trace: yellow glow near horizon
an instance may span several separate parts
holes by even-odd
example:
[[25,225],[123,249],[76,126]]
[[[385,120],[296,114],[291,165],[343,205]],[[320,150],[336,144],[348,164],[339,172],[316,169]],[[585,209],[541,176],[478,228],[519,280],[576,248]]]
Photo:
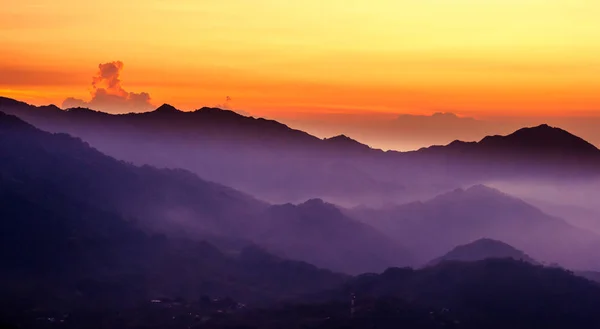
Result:
[[37,103],[59,102],[67,96],[88,97],[89,84],[98,64],[114,60],[124,61],[123,86],[130,91],[150,93],[155,104],[168,102],[185,109],[217,104],[230,94],[235,107],[261,113],[308,111],[328,108],[423,113],[439,110],[516,115],[585,113],[600,114],[600,2],[593,0],[317,0],[294,1],[274,0],[107,0],[99,2],[72,0],[0,0],[0,94]]

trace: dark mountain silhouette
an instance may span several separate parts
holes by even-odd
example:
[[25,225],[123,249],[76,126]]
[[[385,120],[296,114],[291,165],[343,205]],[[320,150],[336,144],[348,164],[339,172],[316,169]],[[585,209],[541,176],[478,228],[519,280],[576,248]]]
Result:
[[243,116],[231,111],[212,108],[204,108],[190,112],[180,111],[166,104],[152,112],[112,115],[85,109],[71,109],[63,111],[53,106],[37,107],[0,97],[0,111],[16,115],[42,129],[53,132],[65,132],[81,138],[104,153],[139,165],[148,164],[159,167],[182,168],[196,173],[207,179],[248,192],[258,197],[275,202],[297,202],[316,197],[348,204],[409,201],[434,195],[448,189],[495,179],[535,178],[555,180],[596,177],[600,175],[600,151],[588,143],[562,130],[545,125],[522,129],[508,136],[493,136],[471,143],[457,141],[445,146],[437,146],[413,152],[385,152],[370,148],[343,135],[323,140],[275,121]]
[[0,114],[0,159],[0,172],[6,177],[41,189],[46,188],[63,195],[65,199],[134,220],[145,230],[194,239],[212,240],[216,237],[253,241],[258,244],[268,246],[271,252],[284,254],[294,259],[312,261],[327,268],[354,273],[363,270],[382,269],[388,266],[406,265],[411,260],[402,250],[375,229],[346,217],[333,206],[314,201],[297,206],[290,205],[272,206],[228,187],[202,180],[195,175],[183,170],[157,169],[149,166],[137,167],[106,156],[79,140],[63,134],[52,134],[41,131],[13,116]]
[[535,154],[544,156],[555,155],[566,157],[598,157],[599,150],[593,145],[582,139],[566,131],[559,128],[551,127],[546,124],[543,124],[536,127],[526,128],[522,128],[511,134],[506,136],[488,136],[477,142],[469,142],[455,141],[446,146],[434,146],[422,149],[421,152],[425,152],[444,151],[449,153],[456,152],[465,155],[469,155],[469,153],[478,153],[490,155],[495,153],[507,155],[511,154],[525,155],[531,151]]
[[446,146],[432,146],[412,153],[432,161],[443,161],[447,169],[464,176],[466,168],[468,175],[475,178],[512,178],[519,177],[555,179],[585,177],[591,175],[597,177],[600,166],[600,151],[595,146],[580,138],[564,130],[544,124],[536,127],[523,128],[507,136],[488,136],[477,142],[467,142],[455,141]]
[[[238,255],[226,254],[210,244],[190,238],[200,236],[179,232],[199,226],[209,232],[233,232],[244,227],[242,220],[235,216],[244,214],[232,208],[263,208],[263,204],[234,190],[203,181],[188,172],[134,167],[105,156],[72,137],[45,133],[14,117],[0,113],[0,259],[2,263],[0,291],[1,302],[20,301],[27,304],[59,307],[77,304],[108,305],[136,302],[158,296],[184,296],[195,299],[203,294],[233,297],[254,302],[266,302],[317,291],[341,282],[345,277],[301,262],[286,261],[268,254],[257,247],[245,247]],[[175,217],[168,221],[162,217],[178,212],[194,214],[188,223],[181,224]],[[168,236],[155,233],[159,229],[173,233]]]
[[[372,312],[374,306],[370,301],[385,298],[397,298],[397,300],[383,309],[379,309],[379,318],[393,316],[408,320],[406,304],[429,309],[431,313],[446,319],[450,322],[439,327],[470,328],[524,328],[538,327],[551,328],[592,327],[600,324],[600,317],[596,311],[600,298],[600,286],[560,268],[548,268],[510,259],[489,259],[475,262],[447,262],[418,270],[403,268],[391,268],[380,274],[367,274],[359,276],[345,285],[341,290],[319,296],[325,300],[335,295],[339,301],[347,301],[350,295],[356,296],[355,305],[355,317]],[[383,328],[393,328],[390,323]]]
[[467,244],[458,246],[453,249],[444,255],[429,262],[427,266],[433,266],[446,261],[457,261],[470,262],[488,259],[491,258],[507,258],[524,261],[533,264],[537,264],[537,262],[522,251],[500,241],[491,239],[483,238]]
[[523,201],[482,185],[477,185],[467,189],[459,189],[436,197],[426,202],[417,202],[380,210],[356,209],[352,214],[400,241],[416,254],[421,262],[426,262],[459,245],[485,237],[502,241],[527,252],[532,257],[540,261],[560,264],[571,268],[582,269],[598,268],[600,261],[592,250],[599,245],[600,238],[592,233],[572,226],[563,220],[546,214]]
[[410,265],[412,260],[408,252],[383,234],[371,227],[346,216],[337,208],[318,199],[313,199],[299,205],[288,204],[272,206],[259,215],[268,222],[266,230],[259,233],[255,240],[266,246],[270,246],[275,250],[281,251],[288,258],[303,260],[316,265],[342,272],[355,274],[371,271],[380,271],[395,264],[400,265]]
[[370,152],[380,152],[382,151],[373,149],[367,145],[361,143],[345,135],[340,135],[324,139],[323,141],[325,145],[329,145],[332,149],[332,152],[340,151],[347,152],[361,152],[366,154]]
[[1,134],[0,149],[2,159],[0,170],[9,177],[22,182],[59,188],[65,196],[73,200],[141,220],[146,227],[171,231],[193,229],[207,233],[232,234],[244,229],[244,218],[255,212],[265,208],[266,204],[242,193],[223,186],[202,180],[190,173],[182,170],[161,170],[150,167],[136,167],[109,157],[88,146],[80,140],[63,134],[51,134],[40,131],[14,117],[1,114],[0,119]]
[[535,151],[548,154],[557,153],[561,155],[576,155],[586,156],[597,153],[598,149],[590,143],[559,128],[551,127],[546,124],[543,124],[537,127],[521,129],[507,136],[489,136],[480,141],[481,146],[493,149],[499,149],[514,150],[528,152]]
[[[280,303],[269,308],[255,308],[242,306],[229,298],[211,300],[207,297],[196,300],[162,298],[160,303],[139,303],[133,306],[106,309],[94,308],[71,308],[67,314],[56,309],[38,309],[23,311],[13,305],[0,310],[0,315],[5,314],[6,324],[18,324],[10,327],[45,328],[54,327],[102,329],[107,328],[128,328],[165,327],[179,329],[198,327],[213,329],[236,328],[382,328],[389,329],[401,327],[429,329],[453,328],[476,329],[480,328],[499,329],[508,328],[523,329],[543,327],[556,329],[581,328],[594,328],[600,325],[600,314],[596,311],[600,299],[600,285],[558,268],[547,268],[509,259],[489,259],[475,262],[448,262],[423,269],[391,268],[380,274],[366,274],[348,279],[346,283],[334,286],[328,290],[285,303]],[[259,260],[264,260],[263,255],[253,255]]]
[[[50,113],[40,108],[0,97],[0,111],[18,116],[44,130],[52,132],[65,132],[82,138],[106,154],[141,165],[146,164],[165,167],[189,169],[209,179],[278,201],[296,201],[319,195],[334,195],[360,190],[389,190],[388,184],[372,179],[366,172],[356,169],[353,177],[331,175],[336,158],[346,156],[344,144],[351,154],[361,155],[364,148],[357,143],[341,142],[335,138],[327,142],[301,131],[295,130],[275,121],[243,116],[231,111],[214,108],[204,108],[191,112],[179,111],[169,105],[164,105],[152,112],[111,115],[85,109],[72,109]],[[296,187],[283,192],[280,188],[282,180]],[[335,159],[323,160],[331,156]]]
[[[456,141],[450,144],[445,148],[448,150],[455,150],[465,152],[510,152],[514,153],[525,152],[533,152],[541,154],[578,155],[588,156],[598,152],[598,149],[590,143],[559,128],[551,127],[545,123],[536,127],[526,128],[522,128],[511,134],[506,136],[488,136],[477,142],[466,142]],[[443,148],[443,147],[436,146],[422,150],[433,150]]]
[[182,111],[180,111],[171,105],[167,104],[163,104],[151,113],[153,113],[156,115],[166,114],[168,115],[170,113],[178,113]]

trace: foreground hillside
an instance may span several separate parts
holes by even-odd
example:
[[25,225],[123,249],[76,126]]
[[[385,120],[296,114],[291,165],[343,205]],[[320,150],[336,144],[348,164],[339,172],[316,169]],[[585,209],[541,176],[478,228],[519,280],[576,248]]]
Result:
[[[14,313],[11,318],[14,323],[21,323],[31,328],[45,328],[48,324],[53,328],[157,328],[315,328],[327,329],[342,328],[458,328],[473,329],[482,328],[497,329],[512,328],[517,329],[540,328],[562,329],[575,328],[595,328],[600,325],[600,314],[596,311],[600,299],[600,285],[558,268],[547,268],[509,259],[492,259],[478,262],[449,262],[419,270],[391,268],[380,274],[367,274],[356,277],[341,285],[334,285],[325,291],[298,299],[294,302],[284,303],[267,308],[252,308],[227,299],[223,300],[203,298],[196,300],[183,299],[142,303],[130,308],[118,310],[77,310],[66,317],[59,313],[62,320],[49,324],[47,319],[32,320],[22,313]],[[37,310],[37,315],[48,315]]]

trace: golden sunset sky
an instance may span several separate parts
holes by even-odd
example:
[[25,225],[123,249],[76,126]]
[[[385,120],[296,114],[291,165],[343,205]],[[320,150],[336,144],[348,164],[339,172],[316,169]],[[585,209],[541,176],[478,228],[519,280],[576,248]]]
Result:
[[182,110],[222,104],[228,95],[233,99],[231,106],[257,115],[307,113],[371,111],[422,114],[445,111],[474,116],[523,115],[600,115],[600,0],[410,0],[116,0],[91,1],[73,0],[0,0],[0,95],[38,104],[61,103],[67,96],[89,100],[92,76],[96,74],[99,64],[118,60],[124,63],[120,77],[123,88],[129,92],[148,92],[153,104],[171,103]]

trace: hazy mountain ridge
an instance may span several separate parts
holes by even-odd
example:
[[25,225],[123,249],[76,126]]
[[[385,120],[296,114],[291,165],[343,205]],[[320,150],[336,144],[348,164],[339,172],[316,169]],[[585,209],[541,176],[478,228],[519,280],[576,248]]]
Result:
[[1,240],[2,278],[0,304],[18,301],[34,306],[51,307],[58,309],[76,307],[116,307],[164,296],[179,296],[196,299],[200,293],[217,296],[228,296],[257,303],[295,297],[310,291],[315,292],[344,281],[344,276],[321,270],[309,264],[282,260],[273,256],[262,257],[259,263],[256,253],[245,248],[239,256],[226,255],[208,243],[148,234],[134,224],[115,214],[97,209],[64,196],[56,189],[35,184],[31,181],[3,180],[0,189]]
[[400,241],[417,255],[421,262],[426,262],[459,245],[482,238],[490,238],[500,240],[525,251],[535,259],[551,263],[558,263],[571,268],[598,268],[600,261],[592,250],[600,245],[600,237],[588,231],[571,226],[563,220],[546,214],[523,201],[482,185],[478,185],[467,189],[459,189],[436,197],[428,201],[408,204],[385,209],[374,209],[364,208],[351,210],[350,214],[379,229],[391,237]]
[[[482,187],[480,192],[476,187],[463,194],[460,189],[445,196],[440,196],[424,204],[417,203],[400,209],[405,231],[392,236],[400,244],[418,251],[421,263],[427,261],[456,245],[487,236],[500,239],[535,254],[533,256],[545,261],[556,261],[550,253],[536,254],[540,241],[550,245],[550,239],[557,239],[557,245],[562,243],[569,252],[584,251],[594,245],[596,237],[586,232],[578,231],[560,220],[546,215],[522,202]],[[215,184],[204,182],[182,171],[177,175],[147,167],[136,169],[137,173],[145,172],[154,178],[149,183],[110,161],[106,165],[115,169],[116,177],[101,181],[94,189],[102,192],[89,200],[109,205],[127,217],[143,218],[145,222],[161,226],[166,218],[170,226],[160,228],[185,234],[193,234],[198,231],[214,234],[252,239],[262,232],[268,232],[269,227],[258,214],[268,208],[267,204],[235,191]],[[411,189],[397,186],[393,181],[383,184],[374,179],[365,179],[364,171],[355,168],[374,164],[374,172],[382,168],[379,159],[388,153],[377,153],[376,157],[363,161],[356,158],[327,158],[320,165],[328,168],[325,176],[313,175],[311,171],[294,171],[294,179],[287,181],[287,174],[280,174],[280,163],[275,160],[267,166],[277,166],[279,169],[269,171],[271,180],[292,193],[299,187],[306,191],[319,184],[321,192],[328,187],[340,188],[335,183],[344,181],[343,190],[352,190],[369,195],[372,191],[369,187],[378,186],[378,191],[409,193]],[[376,211],[374,215],[377,221],[370,223],[388,235],[400,229],[391,224],[388,211]],[[453,206],[454,201],[463,203],[466,210],[476,205],[484,218],[495,215],[488,209],[496,209],[503,214],[494,220],[480,221],[469,213],[463,214]],[[64,182],[75,184],[74,188],[90,189],[90,180],[94,175],[77,170],[76,164],[71,175],[76,173],[82,176],[64,178]],[[504,235],[511,235],[510,231],[534,228],[535,242],[512,236],[507,240]],[[400,164],[394,171],[404,171],[403,153],[389,153]],[[417,237],[423,234],[423,230],[440,245],[433,246],[425,241],[418,241]],[[452,216],[462,217],[459,222],[435,222],[443,216]],[[123,194],[119,184],[130,184],[136,188]],[[300,160],[304,156],[292,159],[305,162],[307,166],[318,163],[319,159]],[[433,220],[431,224],[413,222],[424,216]],[[222,152],[225,161],[236,166],[241,165]],[[501,224],[505,227],[495,235],[486,234]],[[580,264],[567,264],[582,269],[591,264],[586,262]],[[569,258],[565,251],[560,251],[556,257],[563,259]],[[182,113],[164,107],[169,115],[178,115]],[[245,122],[245,118],[234,113],[224,114],[237,118]],[[543,218],[542,224],[532,222],[531,218]],[[427,181],[437,181],[435,176],[423,178]],[[32,159],[21,165],[26,166],[38,160]],[[264,158],[257,161],[269,162],[274,158]],[[445,209],[442,211],[427,209],[431,207]],[[530,128],[527,133],[535,132],[538,128]],[[372,174],[382,175],[382,183],[385,171]],[[348,176],[353,178],[353,184],[347,181]],[[140,115],[154,115],[155,111]],[[328,241],[333,245],[341,241]],[[347,138],[340,137],[342,141],[348,142]],[[391,170],[390,162],[384,162]],[[513,212],[519,218],[511,218]],[[542,128],[554,132],[553,128]],[[406,171],[410,174],[415,167]],[[574,247],[569,241],[575,240]],[[433,225],[425,230],[425,225]],[[420,177],[412,175],[414,180]],[[451,198],[445,203],[444,198]],[[361,235],[356,236],[371,240]],[[213,110],[220,115],[219,110]],[[427,175],[426,171],[420,174]]]
[[[381,270],[389,266],[410,264],[407,251],[403,255],[395,254],[402,249],[379,232],[342,214],[335,206],[313,201],[296,206],[292,205],[273,206],[230,188],[200,179],[195,175],[184,170],[158,169],[149,166],[139,167],[115,160],[91,148],[81,141],[64,134],[52,134],[41,131],[12,116],[0,114],[0,159],[0,173],[8,178],[63,194],[65,198],[133,220],[148,232],[157,232],[194,239],[204,239],[217,236],[248,240],[267,246],[275,253],[283,253],[297,260],[321,260],[314,263],[324,267],[355,273],[374,269]],[[290,244],[293,236],[296,243]]]
[[268,222],[267,229],[259,234],[255,240],[267,246],[272,246],[287,256],[293,259],[301,259],[316,265],[347,273],[355,274],[373,271],[381,271],[390,266],[411,265],[413,261],[411,254],[399,243],[394,242],[383,234],[366,224],[357,221],[344,215],[339,209],[318,199],[314,199],[298,205],[289,204],[272,206],[266,212],[259,214]]
[[[510,135],[487,137],[476,143],[454,142],[446,146],[438,146],[412,152],[377,151],[344,135],[323,140],[274,121],[243,116],[231,111],[208,108],[186,113],[166,105],[152,112],[115,115],[105,114],[83,109],[61,111],[54,107],[35,107],[8,99],[0,99],[0,110],[16,115],[45,130],[56,132],[66,132],[82,138],[106,154],[141,165],[148,164],[156,166],[188,169],[210,180],[236,188],[276,203],[299,202],[315,197],[348,204],[371,203],[381,200],[392,202],[407,201],[432,196],[450,188],[483,182],[493,179],[514,179],[529,177],[552,180],[561,180],[569,177],[578,178],[600,177],[600,151],[586,142],[562,130],[544,125],[520,130]],[[542,148],[535,147],[544,140],[553,141]]]
[[[1,143],[4,160],[0,165],[3,170],[14,175],[23,175],[23,179],[40,179],[52,186],[60,186],[72,198],[107,209],[111,209],[125,215],[144,220],[146,224],[160,224],[161,217],[177,217],[168,212],[182,207],[194,210],[196,216],[204,219],[204,224],[208,224],[207,231],[219,231],[219,226],[227,223],[213,221],[218,217],[228,219],[263,208],[265,204],[247,195],[217,184],[201,180],[196,176],[181,170],[161,170],[146,166],[138,167],[113,159],[91,148],[80,140],[64,134],[51,134],[40,131],[30,126],[26,127],[22,124],[14,125],[14,118],[3,114],[1,120],[10,124],[15,128],[4,129],[0,132],[3,137]],[[200,224],[200,220],[186,222],[191,225]],[[233,209],[231,203],[234,199],[238,209]]]
[[[342,157],[346,152],[337,149],[335,140],[326,142],[299,130],[295,130],[275,121],[242,116],[232,111],[210,108],[204,108],[191,112],[172,110],[165,111],[161,108],[152,112],[112,115],[84,109],[78,109],[49,113],[24,103],[0,101],[0,110],[19,116],[42,129],[54,132],[66,132],[84,139],[107,154],[140,165],[149,164],[161,167],[182,168],[191,170],[209,179],[278,201],[298,201],[321,195],[335,194],[343,190],[355,191],[358,186],[375,191],[385,184],[377,181],[358,168],[353,169],[358,175],[351,179],[347,176],[336,178],[330,164],[321,160],[326,154],[335,153]],[[295,185],[295,190],[280,191],[281,181],[286,181]],[[350,152],[356,153],[355,145],[349,145]],[[278,195],[285,195],[283,199],[274,199]]]
[[[37,305],[68,307],[78,303],[105,306],[134,303],[165,295],[197,298],[200,292],[255,302],[273,301],[327,288],[343,281],[345,277],[304,263],[279,259],[253,247],[243,248],[238,256],[227,255],[208,243],[198,241],[200,235],[184,234],[174,227],[170,236],[152,233],[163,231],[169,222],[161,221],[160,214],[153,218],[142,217],[153,211],[177,185],[184,192],[194,192],[199,188],[203,192],[194,202],[205,202],[204,207],[210,207],[215,198],[227,201],[226,207],[233,206],[232,202],[248,202],[250,207],[264,205],[238,192],[201,180],[188,172],[139,168],[111,159],[88,147],[80,141],[65,135],[53,135],[40,131],[12,116],[0,114],[0,190],[1,258],[4,265],[0,273],[4,283],[0,287],[3,304],[12,298]],[[151,192],[137,209],[152,208],[149,212],[134,211],[115,202],[114,197],[126,198],[119,189],[129,193],[141,193],[147,186],[139,183],[150,184],[164,194]],[[206,213],[215,213],[218,220],[225,220],[218,205],[212,209],[206,209]],[[209,227],[223,229],[220,223],[211,223]],[[123,213],[140,217],[123,217]],[[133,198],[130,194],[124,203]]]

